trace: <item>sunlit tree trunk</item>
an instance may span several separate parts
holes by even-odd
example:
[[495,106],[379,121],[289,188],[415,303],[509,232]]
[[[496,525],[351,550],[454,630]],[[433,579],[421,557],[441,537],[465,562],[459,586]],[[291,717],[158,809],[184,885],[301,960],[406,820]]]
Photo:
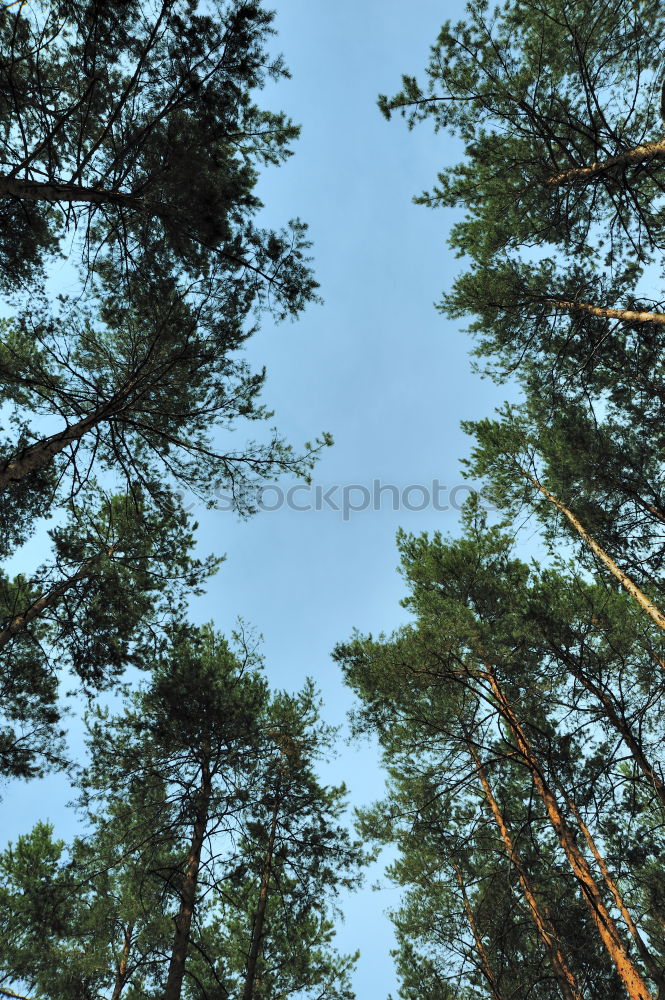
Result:
[[[556,656],[582,685],[595,697],[602,707],[606,719],[614,728],[624,741],[637,765],[652,786],[661,804],[665,809],[665,784],[654,767],[649,761],[639,738],[633,731],[626,720],[624,715],[620,713],[612,698],[581,669],[574,656],[568,655],[564,650],[552,644],[550,647]],[[665,669],[665,664],[656,657],[661,669]]]
[[486,979],[494,1000],[504,1000],[498,986],[487,952],[477,925],[474,912],[468,897],[462,876],[458,865],[453,862],[453,868],[460,888],[466,918],[474,940],[474,944],[479,956],[481,970]]
[[633,164],[644,163],[652,159],[665,157],[665,139],[652,143],[645,143],[623,153],[605,160],[595,162],[587,166],[572,168],[546,178],[546,185],[557,187],[566,184],[586,185],[615,169],[623,169]]
[[563,514],[581,538],[591,550],[610,571],[636,602],[645,612],[661,629],[665,630],[665,616],[642,591],[627,574],[623,572],[613,560],[586,530],[576,516],[544,486],[524,468],[520,466],[520,472],[537,490]]
[[665,981],[662,970],[647,947],[626,905],[617,883],[611,874],[604,858],[601,854],[589,829],[583,819],[576,804],[569,796],[565,796],[566,801],[582,832],[589,848],[598,865],[604,881],[634,941],[639,955],[656,985],[660,996],[665,988]]
[[132,941],[133,925],[130,923],[125,929],[123,940],[123,944],[116,974],[114,987],[111,1000],[119,1000],[123,989],[127,981],[127,970]]
[[521,859],[510,834],[502,812],[492,790],[478,754],[472,742],[467,741],[467,749],[472,759],[485,796],[499,830],[506,854],[514,868],[523,894],[530,911],[539,936],[544,945],[563,996],[567,1000],[582,1000],[582,995],[573,973],[559,945],[556,930],[548,916],[542,911],[522,864]]
[[549,820],[567,857],[606,949],[615,966],[631,1000],[652,1000],[651,995],[639,971],[633,962],[622,940],[615,923],[606,906],[589,864],[577,845],[574,834],[566,822],[551,788],[545,778],[530,744],[509,702],[499,684],[492,666],[485,661],[485,677],[489,684],[500,712],[511,732],[517,747],[532,777],[534,786],[544,805]]
[[660,325],[665,325],[665,314],[641,311],[600,307],[588,303],[552,298],[547,298],[546,303],[554,307],[570,312],[582,312],[602,318],[613,318],[628,322],[650,323]]

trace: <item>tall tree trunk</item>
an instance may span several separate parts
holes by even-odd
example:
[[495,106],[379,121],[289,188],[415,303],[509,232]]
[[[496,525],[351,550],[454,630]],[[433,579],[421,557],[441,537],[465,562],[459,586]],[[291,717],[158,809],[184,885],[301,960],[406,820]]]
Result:
[[0,632],[0,649],[9,643],[14,636],[25,628],[34,620],[40,616],[64,594],[92,572],[95,564],[106,554],[111,559],[118,542],[103,553],[98,553],[86,560],[76,573],[62,580],[21,614],[14,617]]
[[645,612],[661,629],[665,630],[665,614],[656,607],[627,574],[622,571],[612,559],[586,530],[581,523],[572,512],[523,467],[519,466],[520,473],[545,497],[563,514],[578,534],[586,544],[622,585],[636,602]]
[[50,181],[38,181],[30,179],[21,179],[14,176],[0,175],[0,198],[9,197],[32,202],[45,201],[51,203],[84,203],[93,205],[110,204],[122,206],[145,212],[148,204],[145,200],[128,193],[102,188],[87,187],[77,183]]
[[466,919],[474,939],[474,944],[479,956],[481,970],[487,981],[494,1000],[503,1000],[484,944],[477,925],[474,913],[469,900],[459,866],[453,862],[452,866],[454,870],[461,891]]
[[[652,786],[661,804],[665,809],[665,784],[646,756],[640,739],[633,731],[612,698],[580,668],[575,658],[555,644],[550,643],[549,647],[553,653],[566,667],[570,672],[597,700],[603,708],[604,716],[621,737],[639,768]],[[658,659],[661,669],[665,669],[665,664]]]
[[181,893],[181,901],[179,911],[175,921],[175,932],[165,991],[163,1000],[180,1000],[186,960],[188,952],[192,919],[195,909],[198,878],[202,848],[207,827],[208,813],[212,789],[209,761],[202,763],[202,772],[199,803],[193,828],[193,833]]
[[635,491],[627,491],[628,495],[641,509],[650,514],[662,523],[665,523],[665,513],[653,504],[645,500]]
[[263,934],[272,869],[277,826],[280,805],[279,786],[276,791],[272,813],[270,830],[265,855],[257,908],[253,924],[251,940],[243,991],[242,1000],[252,1000],[255,986],[258,961]]
[[546,304],[571,312],[582,312],[602,318],[615,318],[627,322],[653,323],[659,325],[665,325],[665,314],[642,311],[601,307],[586,303],[553,298],[546,298]]
[[472,759],[485,796],[499,830],[506,854],[514,868],[538,933],[544,945],[563,996],[567,1000],[582,1000],[582,995],[574,975],[559,945],[556,930],[549,917],[542,911],[521,861],[521,857],[510,835],[505,819],[498,803],[494,796],[478,754],[472,742],[467,739],[467,749]]
[[47,466],[55,456],[61,452],[71,443],[79,440],[98,424],[107,418],[106,407],[99,407],[90,414],[73,424],[68,425],[64,430],[41,440],[25,448],[20,454],[6,462],[0,470],[0,492],[6,489],[12,484],[18,482],[31,473],[39,471]]
[[557,187],[567,183],[585,185],[594,181],[615,168],[622,169],[634,164],[647,162],[652,159],[665,157],[665,139],[652,143],[645,143],[623,153],[602,161],[596,161],[588,166],[572,168],[549,177],[545,182],[548,186]]
[[132,941],[133,925],[131,922],[125,929],[122,949],[115,978],[115,982],[111,1000],[119,1000],[128,978],[127,971],[128,962]]
[[94,409],[91,413],[60,431],[24,448],[17,456],[8,460],[0,469],[0,492],[6,489],[12,484],[18,482],[31,473],[38,471],[46,467],[56,455],[63,451],[68,445],[79,440],[98,425],[118,415],[128,404],[136,392],[141,382],[149,382],[145,375],[135,373],[117,393]]
[[500,712],[511,732],[520,753],[531,775],[535,789],[543,802],[549,820],[567,857],[572,870],[577,879],[602,941],[626,989],[631,1000],[652,1000],[651,995],[639,971],[633,962],[622,940],[615,923],[606,906],[587,860],[577,845],[573,832],[566,822],[555,797],[541,770],[537,759],[525,734],[497,680],[493,667],[485,661],[485,675]]
[[617,884],[610,872],[604,858],[601,854],[589,829],[583,819],[576,804],[569,796],[565,795],[565,799],[583,834],[589,848],[598,865],[604,881],[635,943],[637,951],[652,979],[658,988],[660,997],[665,989],[665,980],[662,969],[658,964],[646,945],[627,907]]
[[88,187],[71,181],[66,182],[26,180],[9,175],[0,174],[0,198],[10,197],[32,202],[98,205],[113,205],[126,208],[144,215],[153,216],[181,230],[184,236],[191,239],[205,249],[214,252],[224,259],[246,268],[274,284],[278,284],[275,274],[255,265],[240,253],[235,253],[228,247],[208,243],[192,224],[192,220],[163,202],[112,189]]

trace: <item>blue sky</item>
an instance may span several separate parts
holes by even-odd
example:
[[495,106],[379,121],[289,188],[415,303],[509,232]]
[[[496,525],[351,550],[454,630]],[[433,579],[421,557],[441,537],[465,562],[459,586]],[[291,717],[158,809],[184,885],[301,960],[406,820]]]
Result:
[[[423,125],[410,134],[400,119],[387,124],[376,109],[376,94],[398,90],[402,72],[420,72],[443,20],[462,16],[463,4],[417,0],[409,5],[388,0],[338,0],[334,5],[307,0],[279,0],[275,47],[284,54],[293,79],[270,87],[267,97],[303,126],[291,161],[261,179],[266,221],[277,225],[296,215],[310,224],[315,269],[325,304],[311,306],[297,324],[265,325],[246,350],[251,362],[269,369],[265,399],[281,432],[297,446],[324,430],[334,433],[335,447],[326,451],[313,475],[321,490],[353,484],[371,489],[375,480],[403,489],[438,482],[449,490],[462,482],[458,461],[469,449],[459,421],[489,414],[508,394],[471,372],[468,338],[435,311],[434,304],[462,266],[445,247],[446,233],[453,215],[412,205],[411,196],[430,186],[439,168],[457,157],[453,140]],[[196,508],[201,552],[227,553],[227,560],[205,595],[192,603],[192,617],[228,631],[240,615],[263,634],[268,675],[275,686],[295,690],[311,674],[325,697],[327,720],[342,724],[353,701],[330,658],[330,650],[356,627],[365,632],[390,631],[405,618],[394,538],[399,525],[410,531],[455,531],[456,511],[392,510],[386,493],[383,509],[357,511],[344,521],[341,510],[295,511],[283,508],[241,521],[227,511]],[[362,951],[356,982],[358,998],[383,997],[396,986],[390,962],[391,928],[382,911],[398,902],[395,889],[368,890],[345,903],[346,919],[339,936],[340,948]],[[8,787],[3,799],[9,838],[30,827],[37,819],[49,817],[63,836],[72,834],[76,822],[65,806],[69,796],[64,779]],[[368,803],[381,793],[382,780],[372,748],[344,746],[329,776],[347,781],[354,804]],[[411,491],[412,505],[419,506],[423,491]]]

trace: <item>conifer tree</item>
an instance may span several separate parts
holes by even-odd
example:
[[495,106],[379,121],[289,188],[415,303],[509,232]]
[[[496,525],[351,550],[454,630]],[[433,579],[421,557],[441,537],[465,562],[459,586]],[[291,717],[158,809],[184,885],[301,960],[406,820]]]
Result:
[[650,0],[633,3],[559,0],[549,5],[511,2],[498,9],[474,0],[467,5],[465,21],[444,24],[433,46],[424,85],[405,75],[401,92],[391,98],[380,97],[380,107],[388,117],[398,110],[412,126],[423,119],[459,137],[465,145],[465,161],[441,172],[434,190],[417,200],[429,205],[464,206],[468,215],[452,229],[451,244],[482,264],[491,264],[494,254],[522,246],[554,244],[583,258],[608,247],[614,259],[648,260],[663,244],[661,203],[663,161],[661,99],[662,44],[660,7]]
[[[91,764],[80,780],[82,802],[97,825],[109,816],[120,836],[108,825],[105,850],[115,859],[123,879],[162,885],[158,907],[150,896],[147,913],[134,920],[131,932],[155,919],[162,929],[153,943],[147,930],[132,973],[130,945],[123,974],[128,991],[146,987],[168,997],[202,998],[218,991],[239,998],[299,993],[347,1000],[351,995],[348,976],[356,956],[339,956],[332,945],[331,908],[340,889],[357,886],[366,855],[341,823],[345,789],[322,786],[315,772],[316,763],[330,752],[333,731],[320,724],[318,699],[311,683],[295,696],[270,695],[253,648],[246,645],[236,653],[209,626],[199,630],[183,625],[172,631],[170,646],[156,659],[150,683],[137,693],[123,715],[113,718],[100,708],[90,723]],[[106,869],[108,862],[91,845],[87,864]],[[124,938],[116,940],[116,967],[122,958]],[[168,943],[164,943],[164,916]]]
[[204,10],[187,0],[155,0],[148,3],[78,0],[74,3],[12,4],[5,7],[0,33],[0,119],[2,123],[0,190],[3,231],[12,236],[0,245],[0,270],[6,283],[34,280],[35,271],[72,235],[81,248],[86,265],[114,280],[133,269],[137,258],[152,258],[163,274],[213,275],[219,263],[242,284],[245,294],[269,296],[277,313],[296,314],[312,294],[313,284],[304,256],[304,227],[296,221],[282,233],[261,230],[253,219],[261,205],[254,192],[259,166],[283,162],[299,129],[282,113],[262,109],[255,102],[255,93],[266,81],[288,75],[282,60],[267,53],[273,15],[253,0],[216,0]]
[[0,717],[0,774],[29,777],[68,763],[62,737],[67,687],[88,697],[118,685],[128,667],[148,669],[166,639],[165,628],[183,617],[187,596],[201,592],[202,583],[219,567],[219,558],[198,559],[192,555],[194,523],[173,495],[164,490],[156,503],[152,496],[137,488],[132,496],[106,496],[101,490],[83,492],[69,510],[67,520],[50,531],[53,547],[51,560],[31,572],[0,576],[0,688],[3,702]]
[[[494,997],[501,989],[504,962],[508,979],[522,974],[526,938],[494,937],[484,920],[474,874],[494,867],[496,847],[486,861],[476,841],[487,822],[512,870],[530,953],[549,966],[549,977],[530,970],[526,978],[538,976],[540,996],[554,985],[561,995],[653,996],[663,985],[663,968],[657,949],[649,939],[639,874],[633,877],[625,850],[607,835],[617,814],[613,804],[626,780],[653,796],[653,777],[660,774],[663,681],[654,678],[651,639],[626,597],[601,585],[538,571],[511,556],[511,537],[485,525],[471,506],[465,517],[465,535],[457,541],[402,536],[400,545],[411,594],[406,602],[416,621],[385,640],[360,639],[339,648],[336,654],[361,702],[357,725],[377,732],[393,782],[382,812],[369,814],[363,829],[397,841],[403,856],[394,871],[409,891],[405,912],[398,917],[408,997],[414,971],[430,961],[421,930],[429,918],[427,885],[433,871],[444,872],[450,924],[437,945],[435,966],[427,973],[465,978],[473,954],[474,982]],[[518,918],[508,907],[498,924],[516,935]],[[626,816],[639,827],[639,814],[623,800]],[[480,883],[489,892],[491,877]]]

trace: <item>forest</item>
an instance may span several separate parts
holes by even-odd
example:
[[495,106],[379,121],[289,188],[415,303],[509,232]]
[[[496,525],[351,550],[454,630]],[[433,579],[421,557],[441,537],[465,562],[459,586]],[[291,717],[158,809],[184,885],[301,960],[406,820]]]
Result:
[[[374,93],[371,113],[404,149],[429,129],[442,153],[410,214],[430,208],[457,264],[438,291],[435,313],[458,332],[474,381],[492,386],[473,411],[460,407],[466,499],[456,517],[425,531],[397,531],[401,603],[384,608],[389,629],[368,630],[370,596],[324,662],[286,689],[262,649],[258,608],[235,607],[236,627],[200,618],[198,601],[244,552],[205,551],[199,523],[222,495],[249,536],[266,513],[260,497],[267,485],[311,484],[332,451],[335,425],[299,446],[272,424],[268,340],[344,293],[318,284],[316,239],[263,178],[297,158],[301,126],[271,104],[291,84],[287,58],[275,53],[280,13],[255,0],[19,0],[0,4],[0,790],[7,834],[0,844],[0,999],[64,1000],[356,1000],[364,946],[342,932],[353,899],[373,899],[372,934],[386,938],[371,880],[390,886],[391,960],[401,1000],[665,1000],[665,467],[658,457],[665,439],[665,297],[665,17],[656,0],[468,0],[459,20],[441,21],[422,68],[405,65],[390,94]],[[353,793],[361,776],[351,748],[369,743],[380,760],[371,799]],[[322,367],[341,414],[351,411],[361,438],[367,411]],[[318,623],[294,600],[284,630],[313,643]],[[353,705],[344,726],[323,692],[333,670]],[[11,803],[24,787],[44,799],[38,822],[24,822]],[[62,836],[50,816],[63,790],[76,833]],[[401,363],[387,348],[371,374]],[[383,970],[369,969],[374,993],[383,994]],[[425,399],[411,426],[433,420]],[[343,780],[330,780],[332,760],[341,755]],[[297,392],[290,405],[315,426]],[[421,360],[436,373],[441,350]],[[285,366],[298,367],[284,335]]]

